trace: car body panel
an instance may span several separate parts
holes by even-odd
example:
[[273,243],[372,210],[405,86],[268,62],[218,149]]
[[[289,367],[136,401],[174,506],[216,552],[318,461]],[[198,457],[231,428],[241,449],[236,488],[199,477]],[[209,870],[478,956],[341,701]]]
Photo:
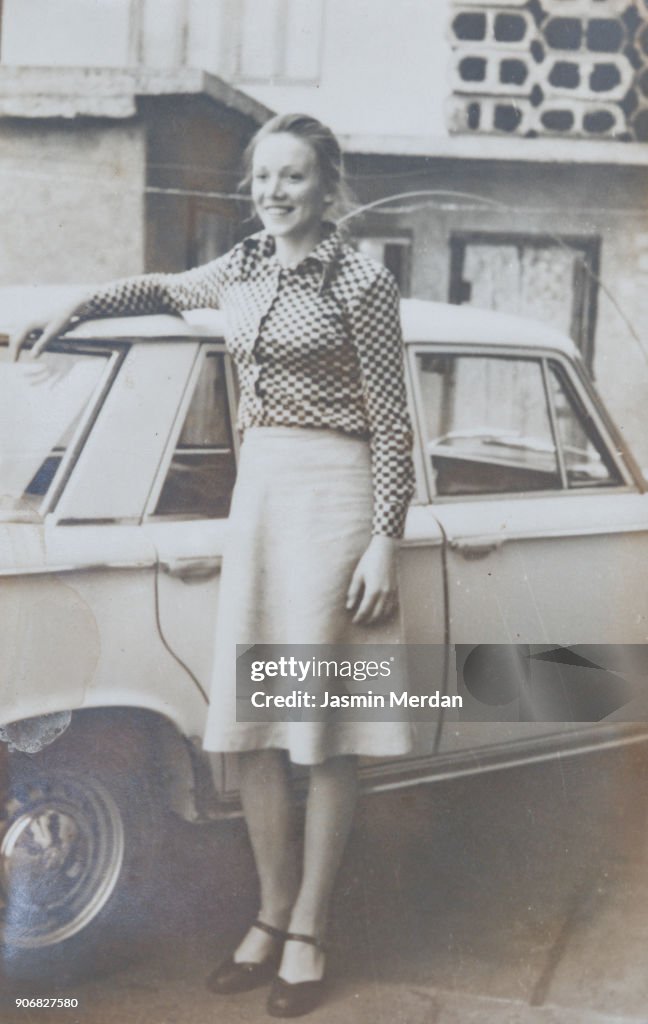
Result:
[[[448,342],[453,344],[478,340],[480,344],[540,348],[562,353],[571,359],[580,359],[578,351],[572,340],[553,328],[528,318],[466,306],[449,306],[448,304],[414,299],[403,299],[401,303],[403,337],[406,344],[421,342]],[[223,338],[227,322],[222,311],[211,309],[186,311],[181,317],[164,315],[116,318],[100,321],[89,321],[78,325],[68,335],[73,338],[109,338],[133,336],[151,340],[161,337],[195,338],[200,337]]]
[[207,698],[188,682],[187,673],[164,644],[157,627],[156,579],[158,574],[155,546],[142,533],[132,526],[62,526],[49,522],[44,529],[26,524],[20,527],[21,533],[42,534],[31,542],[31,557],[17,570],[0,576],[0,604],[4,631],[11,641],[0,646],[1,723],[58,711],[93,707],[122,706],[145,707],[172,719],[185,735],[201,732]]
[[451,643],[553,643],[563,645],[582,643],[644,643],[648,641],[648,592],[636,570],[637,559],[648,558],[648,495],[625,494],[600,496],[574,494],[564,498],[539,497],[534,500],[534,518],[523,500],[473,502],[470,509],[447,504],[434,507],[447,539],[447,566],[449,586],[449,632]]
[[[155,547],[159,567],[157,583],[160,628],[166,641],[175,654],[192,672],[205,692],[209,692],[214,646],[215,623],[217,615],[221,560],[227,524],[225,520],[198,520],[194,521],[163,523],[148,523],[142,528]],[[203,731],[201,722],[196,735]]]

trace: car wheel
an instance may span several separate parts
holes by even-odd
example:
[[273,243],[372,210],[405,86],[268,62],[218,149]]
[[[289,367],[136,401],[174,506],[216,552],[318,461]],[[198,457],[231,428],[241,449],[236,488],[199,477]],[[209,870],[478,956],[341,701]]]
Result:
[[109,765],[81,764],[78,757],[73,758],[74,771],[65,757],[60,764],[29,764],[19,755],[20,768],[11,770],[0,825],[0,931],[5,974],[11,979],[67,980],[117,969],[145,947],[146,918],[144,913],[154,888],[160,882],[155,855],[159,845],[161,813],[154,789],[145,774],[116,771]]

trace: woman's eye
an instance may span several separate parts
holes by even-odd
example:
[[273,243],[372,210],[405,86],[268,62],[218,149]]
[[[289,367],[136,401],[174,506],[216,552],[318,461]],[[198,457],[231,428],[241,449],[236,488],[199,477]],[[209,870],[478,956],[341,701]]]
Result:
[[289,180],[292,181],[302,181],[304,176],[298,173],[293,173],[289,175]]

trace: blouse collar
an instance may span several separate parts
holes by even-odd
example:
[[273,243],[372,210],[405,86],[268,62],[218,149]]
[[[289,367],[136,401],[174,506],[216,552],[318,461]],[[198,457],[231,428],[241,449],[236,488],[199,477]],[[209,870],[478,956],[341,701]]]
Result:
[[[297,266],[303,266],[313,263],[319,263],[322,273],[322,287],[326,285],[332,274],[333,266],[339,258],[342,241],[341,237],[334,224],[326,221],[324,225],[325,232],[324,236],[318,244]],[[243,246],[247,254],[261,258],[269,258],[274,256],[276,250],[275,239],[271,234],[264,230],[249,236],[243,240]]]

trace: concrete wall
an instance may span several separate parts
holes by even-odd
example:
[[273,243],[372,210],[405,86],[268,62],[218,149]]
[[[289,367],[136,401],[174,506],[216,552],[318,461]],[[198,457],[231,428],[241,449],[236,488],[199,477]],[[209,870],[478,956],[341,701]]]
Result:
[[2,35],[0,49],[2,63],[6,65],[112,67],[143,65],[150,67],[179,67],[187,64],[216,73],[221,73],[222,34],[230,0],[3,0]]
[[132,0],[3,0],[1,59],[4,64],[17,65],[123,66],[134,63],[135,6]]
[[[377,197],[417,189],[450,189],[473,194],[502,205],[488,210],[475,198],[452,196],[400,200],[395,206],[416,208],[396,216],[383,213],[366,214],[362,221],[349,222],[354,230],[377,234],[398,228],[410,232],[413,240],[412,295],[447,302],[450,288],[450,235],[458,231],[514,232],[518,234],[596,236],[601,240],[600,279],[633,325],[641,340],[638,344],[603,287],[599,287],[594,369],[598,387],[643,465],[648,466],[648,205],[648,171],[644,168],[566,166],[443,160],[422,161],[357,157],[349,160],[351,183],[357,197],[365,202]],[[535,307],[532,314],[541,318],[542,311]]]
[[142,271],[144,264],[145,221],[144,217],[145,141],[141,124],[77,120],[73,122],[0,118],[0,284],[91,282]]

